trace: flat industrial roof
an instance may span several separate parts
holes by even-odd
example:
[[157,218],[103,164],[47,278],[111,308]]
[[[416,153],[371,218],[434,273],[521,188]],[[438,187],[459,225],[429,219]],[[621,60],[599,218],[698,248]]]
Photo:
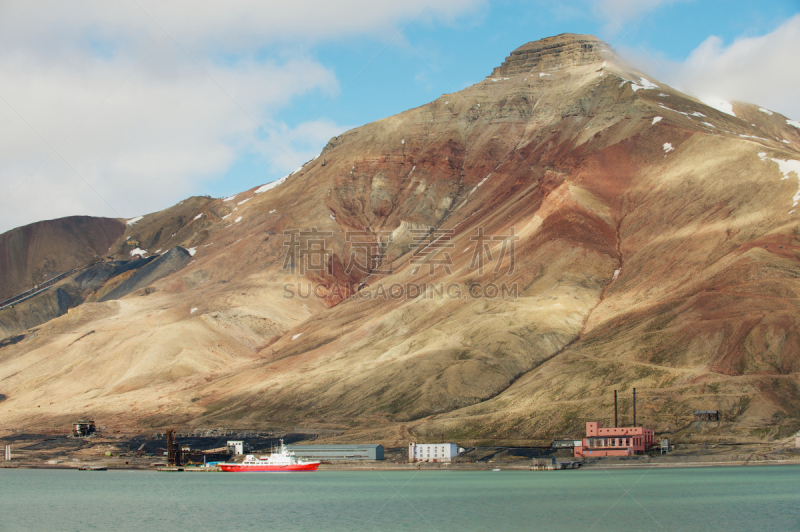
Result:
[[372,448],[383,447],[379,444],[353,444],[349,445],[335,444],[330,445],[287,445],[287,447],[297,450],[345,450],[357,448]]

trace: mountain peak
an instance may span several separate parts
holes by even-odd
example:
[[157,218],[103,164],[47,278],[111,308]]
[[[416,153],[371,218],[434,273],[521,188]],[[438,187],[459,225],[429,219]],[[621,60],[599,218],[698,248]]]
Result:
[[530,42],[515,49],[502,65],[494,69],[492,77],[570,66],[583,65],[603,61],[611,54],[611,47],[603,41],[591,35],[587,35],[567,33]]

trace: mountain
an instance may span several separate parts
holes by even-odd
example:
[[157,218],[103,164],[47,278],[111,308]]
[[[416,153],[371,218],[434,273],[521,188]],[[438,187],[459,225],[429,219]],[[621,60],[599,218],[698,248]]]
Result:
[[0,234],[0,299],[4,300],[34,287],[62,273],[103,257],[112,244],[123,234],[125,225],[121,220],[83,216],[74,216],[60,219],[38,222]]
[[[7,339],[0,348],[0,418],[3,426],[59,427],[86,415],[118,427],[329,427],[343,432],[343,438],[375,439],[391,444],[442,437],[459,441],[529,441],[582,435],[585,420],[613,420],[613,389],[621,392],[621,423],[630,422],[630,389],[638,389],[637,421],[681,441],[786,437],[800,426],[798,326],[800,130],[781,114],[738,101],[716,110],[623,63],[606,44],[592,36],[566,34],[522,45],[482,82],[412,110],[360,127],[331,140],[320,155],[283,179],[224,199],[192,198],[165,211],[130,220],[110,251],[118,268],[64,315]],[[130,259],[149,260],[169,248],[172,257],[154,278]],[[702,429],[692,424],[693,409],[719,409],[722,422]]]

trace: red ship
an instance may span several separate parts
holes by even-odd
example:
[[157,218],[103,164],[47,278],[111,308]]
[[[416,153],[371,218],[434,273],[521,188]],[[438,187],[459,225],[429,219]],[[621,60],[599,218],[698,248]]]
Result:
[[312,462],[300,460],[296,458],[294,453],[287,450],[284,445],[283,440],[280,440],[280,452],[274,452],[267,456],[258,458],[252,455],[247,455],[242,463],[220,463],[219,466],[223,472],[284,472],[307,471],[316,471],[319,466],[320,462]]

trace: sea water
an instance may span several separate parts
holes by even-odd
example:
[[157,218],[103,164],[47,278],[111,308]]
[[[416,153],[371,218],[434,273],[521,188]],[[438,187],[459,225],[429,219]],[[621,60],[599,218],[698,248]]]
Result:
[[731,467],[672,469],[532,471],[395,471],[287,473],[206,473],[130,471],[87,471],[0,469],[0,530],[82,531],[87,530],[151,530],[402,531],[655,531],[800,531],[800,466]]

